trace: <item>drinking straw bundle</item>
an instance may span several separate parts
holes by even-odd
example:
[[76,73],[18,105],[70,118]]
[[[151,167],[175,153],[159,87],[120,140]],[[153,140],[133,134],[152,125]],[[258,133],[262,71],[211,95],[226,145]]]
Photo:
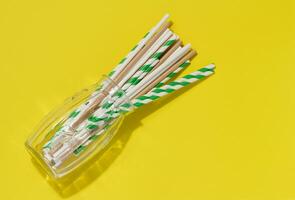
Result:
[[51,166],[56,168],[63,164],[69,157],[75,155],[77,156],[110,127],[118,117],[122,115],[158,99],[179,89],[213,74],[215,65],[211,64],[184,76],[176,80],[172,81],[179,72],[189,66],[191,61],[196,54],[196,51],[192,49],[190,44],[183,45],[180,39],[174,32],[170,30],[171,22],[167,21],[169,16],[165,15],[156,26],[152,28],[116,67],[109,73],[108,77],[100,86],[96,91],[92,93],[85,103],[81,105],[72,112],[64,120],[62,126],[43,147],[43,153],[44,157]]

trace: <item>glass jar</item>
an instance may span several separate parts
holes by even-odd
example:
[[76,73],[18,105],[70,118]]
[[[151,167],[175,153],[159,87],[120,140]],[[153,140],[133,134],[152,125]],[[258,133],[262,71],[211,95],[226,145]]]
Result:
[[48,114],[40,123],[32,136],[27,139],[25,145],[35,161],[40,165],[51,178],[58,179],[67,175],[84,165],[94,157],[100,153],[112,139],[115,135],[124,118],[125,114],[133,110],[132,104],[122,89],[112,80],[105,75],[99,82],[85,89],[68,99],[61,105]]

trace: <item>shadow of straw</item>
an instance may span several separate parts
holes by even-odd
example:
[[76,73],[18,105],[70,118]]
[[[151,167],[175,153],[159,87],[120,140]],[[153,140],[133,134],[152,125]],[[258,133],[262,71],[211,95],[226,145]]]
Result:
[[62,198],[67,198],[77,193],[89,185],[104,173],[115,160],[121,153],[131,136],[132,132],[142,125],[141,120],[170,102],[175,99],[180,95],[185,93],[197,84],[199,84],[206,79],[204,79],[196,83],[190,85],[182,89],[164,97],[160,100],[146,105],[135,111],[129,115],[127,115],[122,125],[118,130],[117,134],[101,153],[95,156],[85,164],[87,166],[73,174],[69,177],[56,181],[45,175],[45,173],[41,167],[37,162],[32,159],[33,163],[38,170],[46,179],[49,183],[56,191]]

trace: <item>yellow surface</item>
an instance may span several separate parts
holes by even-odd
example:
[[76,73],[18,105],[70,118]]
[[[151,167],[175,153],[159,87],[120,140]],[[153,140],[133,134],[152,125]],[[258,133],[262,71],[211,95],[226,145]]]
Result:
[[218,70],[214,76],[180,95],[173,95],[165,100],[144,108],[127,119],[121,132],[126,138],[122,151],[106,169],[81,190],[70,195],[68,199],[139,200],[163,199],[226,200],[264,199],[288,200],[295,199],[294,181],[295,177],[295,95],[294,91],[295,81],[295,24],[295,6],[292,0],[273,1],[261,0],[236,1],[232,0],[214,1],[140,1],[136,0],[114,1],[77,1],[1,0],[0,5],[0,90],[1,129],[0,188],[1,199],[31,199],[53,200],[62,198],[46,181],[33,165],[24,147],[24,142],[40,119],[56,105],[75,92],[93,83],[103,74],[107,73],[128,51],[165,13],[169,12],[174,23],[173,30],[180,35],[184,42],[190,42],[199,54],[187,72],[192,71],[199,66],[215,62]]

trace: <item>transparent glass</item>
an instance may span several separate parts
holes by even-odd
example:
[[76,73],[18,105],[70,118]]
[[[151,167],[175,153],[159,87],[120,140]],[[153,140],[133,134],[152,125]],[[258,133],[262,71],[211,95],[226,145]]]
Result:
[[[99,154],[113,138],[122,122],[124,117],[127,112],[120,112],[120,105],[128,105],[128,112],[133,109],[129,99],[117,84],[105,75],[99,82],[81,91],[75,95],[69,98],[61,105],[48,114],[40,123],[32,135],[26,141],[25,145],[35,161],[45,170],[46,174],[55,179],[58,179],[75,171],[79,168],[83,168],[83,166],[95,156]],[[95,118],[93,113],[98,112],[99,109],[109,114],[104,114],[103,121],[99,118]],[[115,94],[120,94],[120,102]],[[87,125],[90,120],[91,123]]]

